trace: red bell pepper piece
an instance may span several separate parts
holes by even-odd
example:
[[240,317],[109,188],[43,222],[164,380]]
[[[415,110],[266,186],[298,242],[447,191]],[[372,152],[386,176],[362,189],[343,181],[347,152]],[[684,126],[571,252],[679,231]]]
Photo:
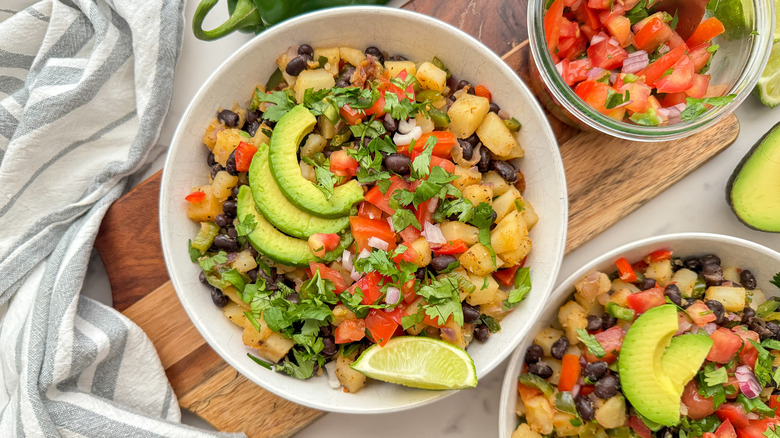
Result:
[[391,230],[387,221],[375,219],[370,219],[354,216],[349,218],[352,234],[355,239],[358,254],[364,249],[372,250],[368,243],[368,238],[373,237],[383,240],[389,244],[388,251],[392,251],[396,246],[396,234]]
[[362,118],[364,114],[363,113],[352,108],[347,104],[346,104],[339,109],[340,115],[341,115],[349,125],[356,125],[362,123]]
[[236,149],[235,155],[236,169],[240,172],[244,172],[248,171],[253,157],[256,152],[257,152],[258,148],[253,145],[249,143],[244,142],[240,142]]
[[621,280],[628,282],[633,282],[637,281],[637,276],[630,264],[625,257],[621,257],[615,262],[618,269],[619,276]]
[[474,90],[475,94],[475,95],[486,98],[490,101],[492,101],[492,95],[488,89],[484,86],[480,84],[476,86]]
[[711,17],[701,22],[694,32],[686,41],[686,45],[689,47],[694,47],[709,41],[713,38],[725,32],[725,26],[715,17]]
[[195,191],[185,196],[185,200],[190,203],[196,203],[201,202],[205,199],[206,195],[205,192],[199,191]]
[[571,391],[579,378],[581,373],[581,367],[578,356],[573,354],[565,354],[562,359],[562,364],[561,373],[558,385],[558,390],[563,391]]
[[310,262],[310,276],[313,277],[318,270],[321,278],[332,282],[335,288],[335,293],[339,294],[347,289],[345,280],[338,271],[328,267],[321,263]]
[[439,254],[451,255],[460,254],[467,251],[469,247],[464,241],[460,239],[456,239],[448,242],[438,248],[432,249],[432,253]]

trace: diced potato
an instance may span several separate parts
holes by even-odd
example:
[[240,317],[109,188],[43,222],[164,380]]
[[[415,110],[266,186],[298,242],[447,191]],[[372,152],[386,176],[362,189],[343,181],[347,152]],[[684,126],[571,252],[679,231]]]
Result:
[[521,423],[513,433],[512,432],[511,438],[542,438],[542,435],[532,430],[527,423]]
[[427,90],[443,91],[446,86],[447,73],[430,62],[426,61],[419,66],[416,76],[421,88]]
[[313,91],[317,91],[334,87],[335,85],[335,80],[331,73],[324,69],[316,69],[314,70],[306,70],[300,73],[295,84],[294,88],[296,96],[296,100],[299,104],[303,102],[304,94],[307,89],[313,89]]
[[560,437],[580,435],[582,427],[582,422],[580,421],[578,426],[574,426],[571,420],[575,420],[575,416],[556,410],[553,417],[553,423],[556,435]]
[[238,176],[231,175],[226,171],[219,171],[214,178],[212,184],[212,193],[220,202],[224,202],[231,194],[231,189],[238,184]]
[[494,302],[483,305],[480,306],[480,309],[483,314],[491,317],[498,321],[501,321],[508,314],[510,310],[505,310],[503,301],[508,298],[508,294],[506,291],[499,289],[496,293],[496,301]]
[[604,312],[604,308],[602,304],[597,300],[590,301],[585,298],[578,292],[574,294],[574,298],[577,303],[580,304],[588,315],[592,315],[601,316]]
[[515,136],[508,128],[500,117],[495,113],[488,113],[482,122],[476,130],[478,136],[483,145],[496,155],[504,157],[509,155],[519,144]]
[[495,270],[490,252],[484,245],[477,243],[471,247],[459,257],[460,265],[473,274],[480,276],[485,276],[491,273]]
[[187,215],[190,220],[197,222],[214,222],[216,216],[222,213],[222,204],[213,193],[210,185],[193,188],[193,192],[198,191],[205,193],[205,197],[201,202],[187,203]]
[[538,216],[532,204],[525,199],[523,199],[523,206],[522,215],[525,220],[528,230],[532,229],[538,221]]
[[463,93],[450,107],[448,111],[448,115],[451,121],[449,129],[452,132],[459,138],[465,139],[475,133],[482,123],[489,111],[489,106],[490,102],[486,98],[466,93]]
[[510,186],[500,175],[496,172],[492,170],[483,175],[482,183],[492,184],[493,194],[494,196],[498,196],[502,195],[508,191]]
[[428,241],[424,237],[420,237],[410,244],[417,251],[417,257],[411,262],[420,267],[424,267],[428,265],[432,259],[430,245]]
[[746,290],[742,287],[716,286],[709,286],[705,292],[705,300],[715,300],[720,301],[726,311],[735,312],[742,311],[746,304]]
[[739,284],[741,283],[740,273],[737,267],[729,266],[722,269],[724,280]]
[[289,351],[296,343],[292,340],[284,337],[278,333],[272,333],[257,349],[259,354],[275,363],[278,362],[287,355]]
[[550,357],[552,344],[563,336],[564,336],[564,332],[560,330],[551,327],[547,327],[542,329],[535,335],[534,339],[534,343],[542,347],[545,356]]
[[216,118],[214,118],[206,129],[202,140],[205,145],[212,151],[215,145],[216,145],[218,133],[225,129],[225,125]]
[[500,290],[498,284],[492,275],[482,276],[471,275],[469,279],[475,285],[475,290],[465,298],[468,303],[473,306],[486,304],[498,301],[499,297],[497,295]]
[[471,225],[457,221],[447,221],[440,225],[441,232],[446,240],[451,241],[460,240],[464,241],[467,245],[471,246],[478,242],[479,229]]
[[300,150],[300,157],[312,157],[315,153],[320,152],[324,149],[327,144],[326,138],[324,136],[312,133],[313,134],[309,134],[304,144]]
[[355,314],[344,305],[341,303],[338,304],[333,307],[333,325],[336,326],[340,325],[343,321],[348,320],[353,320],[357,319]]
[[569,301],[558,310],[558,319],[561,325],[564,329],[571,344],[576,344],[578,341],[577,329],[585,329],[587,326],[587,315],[584,309],[574,301]]
[[482,174],[476,169],[467,169],[460,166],[455,167],[454,175],[458,176],[459,178],[451,182],[452,185],[462,192],[465,188],[471,185],[476,184],[480,182],[482,178]]
[[249,303],[244,302],[239,295],[235,287],[229,286],[222,290],[222,291],[230,300],[246,310],[251,310]]
[[314,48],[314,54],[313,58],[316,62],[321,57],[327,58],[327,62],[324,68],[333,76],[337,75],[339,71],[340,51],[338,47],[331,47],[327,48]]
[[510,213],[501,220],[491,232],[491,245],[496,253],[501,254],[517,250],[523,243],[528,233],[525,223],[519,212],[515,211]]
[[[441,331],[440,339],[444,341],[460,348],[466,348],[466,343],[464,339],[464,336],[462,327],[452,319],[448,319]],[[452,331],[452,338],[444,334],[449,332]]]
[[614,293],[623,289],[628,289],[629,293],[634,293],[639,291],[638,287],[631,283],[627,283],[619,278],[612,281],[611,289]]
[[357,49],[349,47],[339,47],[339,53],[341,60],[345,61],[345,63],[350,64],[355,67],[359,66],[361,62],[365,60],[366,58],[365,54],[361,51]]
[[520,242],[518,248],[512,251],[504,252],[497,255],[504,261],[507,266],[513,266],[521,262],[530,252],[532,248],[532,243],[531,239],[526,235]]
[[245,323],[244,330],[242,334],[242,339],[244,344],[252,348],[258,348],[271,337],[274,333],[267,325],[262,318],[256,318],[255,320],[260,327],[259,332],[252,324],[246,316],[242,314],[244,317]]
[[626,407],[625,400],[622,395],[616,395],[611,398],[606,400],[602,405],[595,410],[595,420],[606,429],[616,428],[624,425],[627,420]]
[[324,115],[320,115],[318,118],[318,123],[322,137],[329,140],[335,137],[336,132],[335,127],[331,121]]
[[[422,323],[416,323],[416,324],[407,329],[406,332],[411,335],[415,336],[420,334],[426,327],[426,325]],[[418,298],[407,306],[407,314],[412,315],[417,314],[418,310],[418,307],[423,300],[422,298]]]
[[548,380],[551,384],[556,385],[559,383],[562,367],[562,361],[552,358],[546,358],[543,362],[549,365],[553,372],[551,376]]
[[[458,287],[460,301],[465,300],[472,290],[469,286],[472,282],[470,278],[471,276],[463,267],[459,266],[451,272],[451,276],[452,275],[459,278]],[[481,288],[482,283],[480,283]],[[459,281],[462,279],[463,281]]]
[[256,268],[258,266],[255,259],[252,254],[248,249],[243,251],[239,252],[235,259],[231,264],[233,268],[237,269],[237,271],[241,273],[245,273],[251,270]]
[[310,165],[303,161],[302,160],[299,164],[303,178],[309,181],[316,183],[316,176],[315,172],[314,167]]
[[420,127],[423,133],[429,133],[434,131],[435,125],[431,118],[425,116],[424,114],[420,113],[414,119],[418,127]]
[[750,307],[756,310],[758,306],[762,304],[766,301],[766,297],[764,293],[759,289],[755,289],[748,292],[752,299],[750,302]]
[[492,206],[497,215],[496,221],[501,221],[506,215],[512,211],[517,211],[516,200],[522,200],[522,197],[515,187],[509,187],[507,191],[506,191],[495,199]]
[[234,302],[230,301],[228,303],[222,310],[224,314],[230,321],[243,328],[251,327],[251,325],[246,317],[244,313],[247,310],[245,309]]
[[215,161],[224,167],[226,166],[229,157],[237,147],[241,141],[245,141],[249,140],[240,133],[244,131],[236,129],[225,129],[217,134],[217,139],[213,150]]
[[623,288],[618,291],[613,293],[609,298],[609,301],[613,302],[622,307],[628,307],[627,301],[627,297],[633,293],[627,288]]
[[[520,143],[516,141],[513,147],[509,153],[503,156],[496,158],[503,160],[509,160],[517,158],[521,158],[525,156],[524,150]],[[513,134],[511,135],[517,139],[517,137]]]
[[649,263],[649,264],[645,271],[645,277],[656,280],[659,286],[664,287],[671,281],[672,271],[671,260],[668,259]]
[[492,204],[493,192],[492,187],[488,186],[484,184],[475,184],[465,187],[462,191],[463,197],[471,201],[472,205],[476,206],[481,203],[485,203]]
[[671,281],[675,283],[681,293],[682,297],[688,298],[693,296],[695,283],[698,278],[698,274],[697,273],[686,268],[683,268],[676,271],[672,276]]
[[553,409],[551,403],[546,397],[539,395],[525,402],[526,408],[526,420],[532,430],[538,433],[546,435],[552,433],[553,429]]
[[343,356],[339,355],[336,359],[336,366],[335,373],[339,381],[348,393],[356,393],[366,385],[366,375],[352,369],[349,365],[354,361]]
[[389,72],[389,77],[394,78],[404,70],[409,74],[416,75],[417,69],[415,63],[411,61],[393,61],[387,60],[384,64],[385,69]]
[[576,282],[574,286],[577,291],[583,298],[589,302],[594,302],[597,296],[606,293],[610,290],[611,285],[608,275],[602,272],[591,272]]
[[[518,417],[524,418],[526,413],[525,406],[522,400],[522,398],[518,396],[516,399],[515,412]],[[530,430],[530,428],[527,429]]]
[[252,142],[256,147],[260,147],[260,145],[265,144],[267,145],[270,144],[270,136],[266,135],[266,131],[271,131],[270,127],[263,122],[258,128],[255,134],[252,138]]

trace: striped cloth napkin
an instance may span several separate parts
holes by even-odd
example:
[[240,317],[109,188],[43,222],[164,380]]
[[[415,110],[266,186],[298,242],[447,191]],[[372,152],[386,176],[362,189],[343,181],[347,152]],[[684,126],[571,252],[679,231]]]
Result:
[[180,50],[183,29],[182,0],[1,0],[0,5],[0,436],[169,437],[211,436],[215,435],[181,425],[178,404],[152,344],[141,329],[116,311],[79,295],[96,233],[107,207],[122,194],[128,177],[141,166],[158,135],[172,95],[174,67]]

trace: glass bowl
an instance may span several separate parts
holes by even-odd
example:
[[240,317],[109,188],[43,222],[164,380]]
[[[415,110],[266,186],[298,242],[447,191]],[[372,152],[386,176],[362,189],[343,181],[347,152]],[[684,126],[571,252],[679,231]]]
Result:
[[[714,108],[693,120],[658,126],[645,126],[618,121],[598,112],[576,95],[573,89],[564,82],[547,48],[544,31],[545,0],[528,0],[528,25],[531,54],[531,86],[537,96],[547,109],[563,122],[583,130],[595,130],[628,140],[641,141],[663,141],[681,138],[703,130],[729,115],[747,96],[753,89],[766,64],[772,46],[774,26],[774,6],[771,0],[730,0],[727,7],[732,11],[739,9],[740,4],[731,2],[740,2],[745,16],[745,26],[738,26],[729,19],[724,22],[726,32],[712,41],[720,47],[715,55],[709,71],[712,84],[722,84],[726,87],[723,95],[735,94],[736,96],[729,104]],[[726,0],[711,0],[717,6],[726,7]],[[705,18],[715,15],[717,10],[705,11]]]

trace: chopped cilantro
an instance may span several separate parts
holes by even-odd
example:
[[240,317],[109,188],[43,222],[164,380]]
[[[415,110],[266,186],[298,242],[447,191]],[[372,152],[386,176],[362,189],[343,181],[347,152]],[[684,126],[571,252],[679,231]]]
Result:
[[779,288],[780,288],[780,272],[779,272],[775,274],[773,278],[770,282],[771,283]]
[[358,138],[368,137],[373,139],[379,137],[387,132],[383,125],[380,121],[376,120],[370,120],[370,121],[355,125],[350,125],[349,127],[355,137]]
[[626,90],[625,95],[615,92],[611,87],[608,91],[608,95],[606,100],[605,107],[607,109],[612,109],[620,105],[630,101],[630,94],[629,90]]
[[239,273],[237,269],[233,268],[231,270],[221,273],[222,280],[227,282],[233,285],[239,292],[243,292],[247,281],[243,276],[243,275]]
[[480,316],[481,323],[482,322],[483,323],[487,326],[491,333],[496,333],[500,331],[500,324],[492,317],[484,314]]
[[761,414],[765,416],[774,417],[775,415],[775,411],[764,403],[758,397],[750,399],[743,394],[738,394],[736,401],[742,404],[745,408],[746,412],[756,412]]
[[496,266],[496,256],[491,244],[490,232],[490,228],[495,220],[494,216],[495,212],[489,204],[482,202],[475,207],[473,216],[469,221],[470,224],[478,228],[479,228],[479,242],[489,250],[493,264],[493,266]]
[[773,357],[770,352],[758,343],[749,338],[749,340],[758,351],[758,358],[755,364],[754,371],[756,378],[762,387],[766,386],[773,380],[772,370]]
[[528,267],[522,267],[516,271],[513,287],[509,292],[509,296],[507,300],[506,299],[503,306],[504,311],[517,306],[527,295],[531,289],[530,270]]
[[434,280],[420,288],[417,294],[423,298],[427,303],[422,305],[425,314],[434,321],[441,325],[445,324],[449,317],[453,317],[454,322],[463,327],[464,322],[459,292],[459,276],[450,274]]
[[698,99],[688,97],[686,100],[686,108],[681,112],[680,116],[681,120],[686,121],[692,120],[707,112],[708,108],[704,105],[709,105],[717,107],[719,106],[723,106],[731,102],[736,96],[736,94],[729,94],[731,95],[716,97],[710,97]]
[[411,167],[411,176],[415,179],[423,179],[429,175],[431,162],[431,157],[433,149],[437,142],[437,138],[431,134],[427,140],[420,155],[413,160]]
[[294,97],[286,91],[274,91],[270,93],[264,93],[257,88],[249,106],[251,110],[257,109],[261,103],[266,102],[273,103],[274,105],[269,106],[263,114],[262,118],[271,121],[277,121],[293,108],[296,104]]
[[328,167],[319,165],[310,158],[308,157],[302,157],[303,161],[314,168],[316,180],[317,180],[317,188],[321,190],[328,200],[333,196],[335,183],[334,174],[330,171]]
[[[710,384],[710,382],[716,382],[722,377],[718,374],[722,372],[716,370],[714,363],[708,363],[703,370],[698,373],[696,377],[698,382],[698,391],[700,395],[713,398],[714,407],[716,408],[726,401],[726,392],[725,385],[721,382]],[[726,368],[722,367],[721,369],[725,370]],[[725,381],[728,381],[727,376]]]
[[705,369],[704,378],[707,385],[712,386],[720,384],[728,383],[728,374],[726,368],[720,367],[707,371]]
[[235,228],[237,232],[238,236],[246,236],[250,234],[257,227],[257,223],[253,215],[247,215],[237,223]]
[[201,257],[197,260],[202,270],[204,271],[209,271],[213,269],[216,265],[221,264],[227,263],[227,255],[224,251],[220,251],[220,252],[213,256],[209,257]]
[[598,358],[603,358],[606,354],[605,350],[599,342],[594,336],[590,334],[584,329],[578,329],[577,332],[579,340],[587,347],[588,352],[594,355]]
[[647,112],[643,113],[635,113],[630,116],[630,120],[639,125],[648,126],[653,126],[660,125],[661,121],[656,112],[655,108],[649,108]]

